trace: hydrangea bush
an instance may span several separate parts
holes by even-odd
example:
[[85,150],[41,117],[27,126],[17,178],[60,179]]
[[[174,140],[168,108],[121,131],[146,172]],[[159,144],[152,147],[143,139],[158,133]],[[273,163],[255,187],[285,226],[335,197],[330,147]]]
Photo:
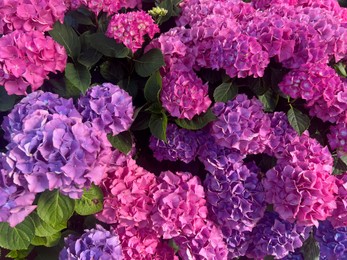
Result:
[[129,0],[40,0],[2,0],[0,7],[0,259],[23,259],[210,260],[245,259],[346,259],[347,255],[347,25],[347,2],[343,0],[291,0],[287,1],[253,0]]

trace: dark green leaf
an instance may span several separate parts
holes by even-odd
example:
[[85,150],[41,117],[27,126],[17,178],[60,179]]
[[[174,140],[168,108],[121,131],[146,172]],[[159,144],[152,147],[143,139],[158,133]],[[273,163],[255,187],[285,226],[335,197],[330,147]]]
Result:
[[122,44],[117,43],[114,39],[109,38],[102,33],[95,33],[86,36],[92,47],[104,55],[110,57],[119,58],[123,58],[127,57],[129,53],[129,49],[128,49]]
[[145,112],[141,111],[137,117],[135,119],[131,127],[131,130],[134,131],[140,131],[148,128],[149,127],[150,113]]
[[85,189],[81,198],[75,201],[75,211],[80,215],[86,216],[100,212],[103,208],[103,193],[101,189],[97,186],[93,184],[88,190]]
[[100,16],[99,20],[98,18],[98,27],[97,32],[105,34],[105,33],[107,30],[109,22],[111,18],[112,17],[107,15],[109,14],[105,13],[102,13]]
[[249,85],[249,87],[253,93],[259,96],[265,94],[265,92],[269,89],[269,85],[266,83],[264,78],[257,78],[253,80],[252,84]]
[[144,90],[144,94],[147,101],[152,102],[157,102],[159,101],[159,97],[162,86],[162,78],[159,72],[160,71],[157,71],[151,75],[147,81]]
[[66,222],[61,223],[54,226],[54,227],[50,225],[44,221],[38,216],[36,212],[35,212],[31,214],[31,216],[34,222],[35,226],[35,236],[42,237],[46,237],[59,232],[60,231],[66,228],[67,224]]
[[8,95],[4,87],[2,86],[0,86],[0,111],[7,111],[12,109],[16,101],[17,97],[16,95]]
[[12,228],[7,222],[0,222],[0,247],[11,250],[26,250],[29,246],[31,242],[35,235],[34,231],[35,227],[33,222],[30,216],[27,216],[24,221]]
[[344,156],[340,157],[334,156],[334,161],[333,174],[336,175],[343,174],[343,173],[347,172],[347,156]]
[[[122,65],[118,62],[104,61],[100,66],[100,72],[103,78],[110,82],[112,82],[115,84],[116,84],[122,79],[125,77],[125,71]],[[126,82],[127,83],[128,83],[127,79]]]
[[153,136],[154,136],[157,138],[166,142],[166,132],[168,121],[168,119],[165,113],[160,113],[162,114],[152,114],[150,118],[149,125],[150,130]]
[[306,260],[319,260],[320,252],[319,245],[315,240],[313,235],[311,234],[309,238],[305,241],[303,246],[301,249],[302,254],[303,252],[304,258]]
[[88,25],[95,26],[92,20],[92,17],[91,17],[93,14],[89,12],[82,12],[79,10],[74,10],[66,13],[64,17],[64,22],[70,25],[75,27],[76,24],[84,25]]
[[213,95],[215,102],[227,102],[227,101],[232,99],[236,96],[238,92],[238,88],[236,86],[232,86],[232,83],[227,82],[223,82],[222,84],[217,87],[214,91]]
[[67,98],[74,97],[79,97],[81,93],[81,91],[65,77],[64,76],[65,87],[65,91],[60,95]]
[[154,48],[145,53],[142,57],[139,58],[139,60],[135,60],[135,69],[136,73],[142,77],[147,77],[154,73],[154,72],[158,70],[163,66],[165,65],[164,58],[162,53],[160,49]]
[[[6,257],[16,259],[16,260],[21,259],[27,259],[27,256],[30,254],[34,247],[31,244],[28,249],[22,250],[13,250],[9,252],[6,256]],[[2,259],[1,257],[1,253],[0,255],[0,259]]]
[[258,96],[259,99],[262,103],[266,112],[273,112],[275,109],[278,103],[279,99],[279,94],[275,93],[270,87],[263,95]]
[[51,247],[56,246],[59,242],[61,237],[61,233],[59,231],[58,233],[52,234],[49,236],[43,237],[35,236],[32,241],[31,240],[32,245],[37,246],[42,246]]
[[146,110],[146,111],[150,111],[152,113],[158,114],[162,114],[163,110],[162,105],[158,102],[154,103],[152,103]]
[[103,55],[95,49],[93,48],[88,48],[82,52],[78,58],[78,62],[87,67],[90,67],[94,65],[100,60]]
[[53,30],[49,31],[49,33],[55,41],[64,46],[67,52],[67,53],[71,58],[76,59],[79,55],[81,50],[81,46],[79,38],[76,32],[75,32],[73,28],[65,24],[61,24],[60,22],[56,22],[54,25]]
[[125,154],[128,154],[130,151],[132,147],[132,136],[129,130],[124,132],[120,133],[117,135],[116,136],[108,135],[108,139],[112,146],[120,151]]
[[183,128],[191,130],[196,130],[200,129],[204,127],[209,123],[213,121],[217,118],[212,112],[209,108],[205,114],[199,115],[193,117],[192,120],[184,119],[177,119],[175,120],[176,124]]
[[132,78],[128,78],[120,81],[118,83],[119,86],[126,91],[134,98],[137,96],[138,90],[138,81]]
[[310,124],[310,118],[299,110],[295,108],[291,107],[287,113],[288,120],[290,124],[296,131],[300,136],[305,130],[307,130]]
[[90,71],[84,66],[79,64],[75,64],[69,63],[66,66],[65,73],[65,77],[78,89],[84,94],[89,87],[91,83],[91,76]]
[[62,223],[67,221],[72,215],[74,211],[75,203],[72,199],[66,196],[61,194],[57,189],[53,191],[46,191],[40,195],[37,206],[37,212],[40,218],[47,223],[54,227]]

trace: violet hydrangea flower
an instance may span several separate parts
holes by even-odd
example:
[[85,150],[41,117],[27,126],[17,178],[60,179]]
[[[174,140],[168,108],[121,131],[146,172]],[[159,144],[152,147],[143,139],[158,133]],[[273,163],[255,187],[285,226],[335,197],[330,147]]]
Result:
[[90,88],[84,96],[80,97],[78,104],[78,108],[85,121],[91,121],[98,130],[116,135],[129,129],[133,121],[134,108],[132,104],[132,97],[127,92],[116,85],[109,83],[103,83],[102,85],[98,85]]
[[123,259],[121,241],[120,243],[119,236],[113,231],[109,231],[105,230],[101,225],[97,225],[95,229],[85,230],[81,237],[77,237],[74,235],[70,235],[65,238],[65,246],[62,250],[59,255],[59,260],[74,259],[90,259],[99,260],[108,259],[121,260]]
[[336,184],[338,188],[336,199],[336,203],[337,207],[333,212],[332,215],[328,219],[333,226],[335,228],[340,227],[347,226],[347,174],[345,173],[346,174],[338,175],[336,177]]
[[341,122],[337,124],[330,127],[330,133],[328,134],[327,135],[329,143],[331,149],[334,150],[336,149],[339,156],[343,156],[347,154],[347,121],[345,122]]
[[154,153],[154,157],[159,161],[166,160],[175,161],[179,160],[188,163],[194,160],[196,156],[198,148],[197,133],[189,130],[183,129],[178,128],[175,124],[168,124],[166,132],[167,142],[158,139],[151,135],[149,147],[150,147]]

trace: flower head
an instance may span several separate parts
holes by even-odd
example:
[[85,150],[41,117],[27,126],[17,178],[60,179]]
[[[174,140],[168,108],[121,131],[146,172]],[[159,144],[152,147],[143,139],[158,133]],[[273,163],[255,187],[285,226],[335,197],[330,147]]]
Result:
[[332,216],[328,218],[328,219],[333,226],[335,228],[340,227],[347,226],[347,174],[342,174],[344,175],[340,175],[336,176],[336,184],[338,189],[336,198],[336,202],[337,208],[333,211]]

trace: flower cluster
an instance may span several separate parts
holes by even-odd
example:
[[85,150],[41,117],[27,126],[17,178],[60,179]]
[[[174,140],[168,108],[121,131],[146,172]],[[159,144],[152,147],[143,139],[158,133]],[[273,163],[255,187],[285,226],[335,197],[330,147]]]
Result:
[[4,86],[8,94],[24,95],[28,86],[31,86],[32,90],[39,89],[50,72],[63,71],[65,68],[67,57],[65,49],[48,36],[44,36],[41,32],[35,31],[24,32],[17,30],[5,35],[0,38],[0,85]]
[[37,1],[39,0],[6,0],[0,2],[0,34],[6,34],[11,32],[15,30],[20,30],[29,32],[35,30],[42,32],[48,31],[52,29],[54,23],[57,21],[63,22],[63,19],[68,7],[66,6],[65,1],[53,0]]
[[101,225],[97,225],[95,229],[86,230],[79,238],[74,235],[70,235],[65,238],[65,246],[62,250],[59,255],[59,260],[72,259],[114,259],[121,260],[123,259],[121,241],[120,243],[119,236],[113,231],[109,231],[105,230]]
[[118,42],[123,44],[134,52],[142,47],[142,45],[144,42],[144,36],[147,35],[152,39],[156,33],[160,32],[158,25],[154,21],[150,15],[143,11],[139,11],[135,12],[131,12],[122,14],[116,14],[112,17],[110,21],[106,32],[106,36],[113,38]]
[[336,149],[337,153],[339,156],[343,156],[347,154],[347,119],[345,122],[341,122],[337,124],[330,127],[330,133],[327,135],[330,147],[334,150]]
[[85,121],[90,121],[99,130],[116,135],[129,129],[133,121],[134,109],[132,103],[132,98],[126,91],[119,88],[119,86],[108,83],[104,83],[104,84],[96,86],[88,90],[86,94],[79,99],[78,108]]
[[188,163],[194,160],[197,154],[198,149],[197,134],[194,132],[179,128],[173,124],[168,124],[166,132],[167,142],[158,139],[153,136],[150,138],[150,142],[149,146],[154,153],[154,157],[159,161],[166,160],[175,161],[179,160]]
[[336,184],[338,189],[336,199],[336,208],[333,212],[331,217],[327,218],[333,226],[335,228],[340,227],[347,226],[347,174],[342,174],[344,175],[340,175],[336,176]]

